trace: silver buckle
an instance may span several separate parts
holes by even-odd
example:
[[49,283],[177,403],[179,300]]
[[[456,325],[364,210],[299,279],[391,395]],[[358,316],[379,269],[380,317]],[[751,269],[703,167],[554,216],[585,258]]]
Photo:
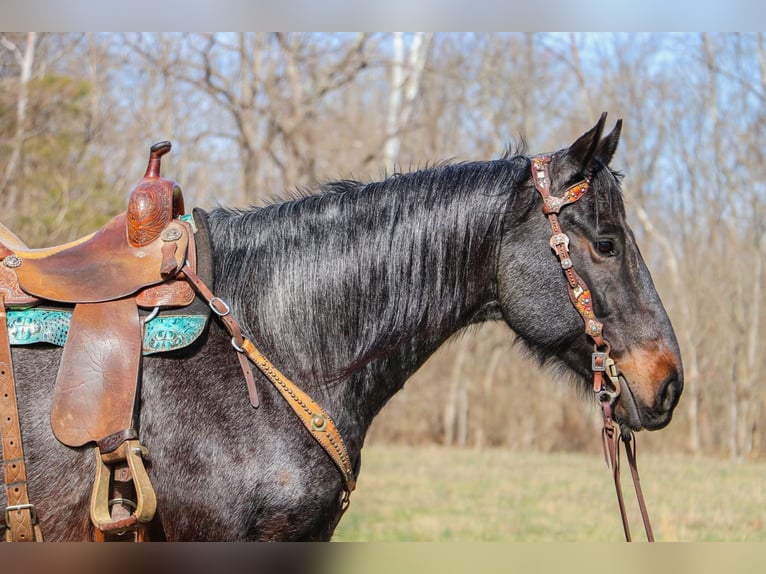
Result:
[[[602,372],[606,371],[607,363],[607,353],[603,352],[592,352],[592,361],[591,370],[595,372]],[[601,359],[601,365],[598,365],[598,359]]]
[[[224,317],[230,314],[231,312],[230,308],[227,302],[222,299],[218,297],[213,297],[208,304],[210,308],[214,313],[220,317]],[[215,305],[219,303],[223,306],[223,310],[218,309]]]
[[5,511],[5,519],[6,527],[10,528],[10,514],[12,511],[16,511],[28,509],[30,510],[32,524],[37,524],[37,518],[36,509],[34,504],[28,503],[26,504],[21,504],[8,506]]

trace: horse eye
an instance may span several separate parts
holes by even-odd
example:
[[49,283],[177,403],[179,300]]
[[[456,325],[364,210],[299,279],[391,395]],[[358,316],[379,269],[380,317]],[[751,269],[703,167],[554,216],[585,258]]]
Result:
[[603,255],[615,255],[615,249],[614,242],[610,239],[600,239],[595,242],[596,251]]

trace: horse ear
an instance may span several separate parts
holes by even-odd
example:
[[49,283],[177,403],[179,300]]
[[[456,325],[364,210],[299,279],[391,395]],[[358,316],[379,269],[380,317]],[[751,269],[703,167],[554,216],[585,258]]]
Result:
[[616,123],[612,131],[604,138],[599,143],[595,155],[598,159],[602,161],[605,166],[609,164],[613,157],[619,143],[622,125],[622,119],[619,119]]
[[571,145],[567,151],[567,155],[579,166],[580,170],[586,170],[595,156],[596,151],[599,147],[600,138],[606,121],[607,113],[603,112],[596,125],[590,130],[581,136]]

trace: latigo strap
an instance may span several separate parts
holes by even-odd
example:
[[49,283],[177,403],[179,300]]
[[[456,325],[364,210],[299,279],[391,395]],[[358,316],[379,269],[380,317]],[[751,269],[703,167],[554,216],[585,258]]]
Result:
[[43,537],[38,521],[35,507],[30,501],[28,493],[26,467],[22,445],[17,403],[8,335],[5,327],[6,315],[3,296],[0,291],[0,435],[2,439],[2,445],[7,506],[5,510],[6,541],[42,541]]

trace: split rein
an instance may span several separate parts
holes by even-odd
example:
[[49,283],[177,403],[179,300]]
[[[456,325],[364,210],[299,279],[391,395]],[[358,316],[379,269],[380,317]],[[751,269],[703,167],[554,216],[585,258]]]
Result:
[[590,182],[588,178],[567,189],[562,196],[552,196],[550,190],[551,180],[548,167],[553,156],[541,155],[531,158],[534,186],[543,199],[543,211],[549,222],[552,233],[550,244],[558,259],[566,279],[569,298],[583,320],[586,334],[594,343],[591,365],[593,376],[593,388],[602,409],[603,425],[602,436],[605,460],[612,471],[614,483],[626,541],[632,541],[620,480],[620,464],[619,441],[624,442],[639,507],[648,541],[654,542],[654,537],[644,499],[637,468],[635,438],[632,431],[621,432],[618,439],[612,415],[612,408],[618,399],[621,391],[620,374],[613,359],[609,356],[610,346],[603,336],[603,325],[594,314],[591,293],[586,283],[575,271],[569,253],[569,238],[561,229],[558,218],[561,208],[577,201],[587,192]]

